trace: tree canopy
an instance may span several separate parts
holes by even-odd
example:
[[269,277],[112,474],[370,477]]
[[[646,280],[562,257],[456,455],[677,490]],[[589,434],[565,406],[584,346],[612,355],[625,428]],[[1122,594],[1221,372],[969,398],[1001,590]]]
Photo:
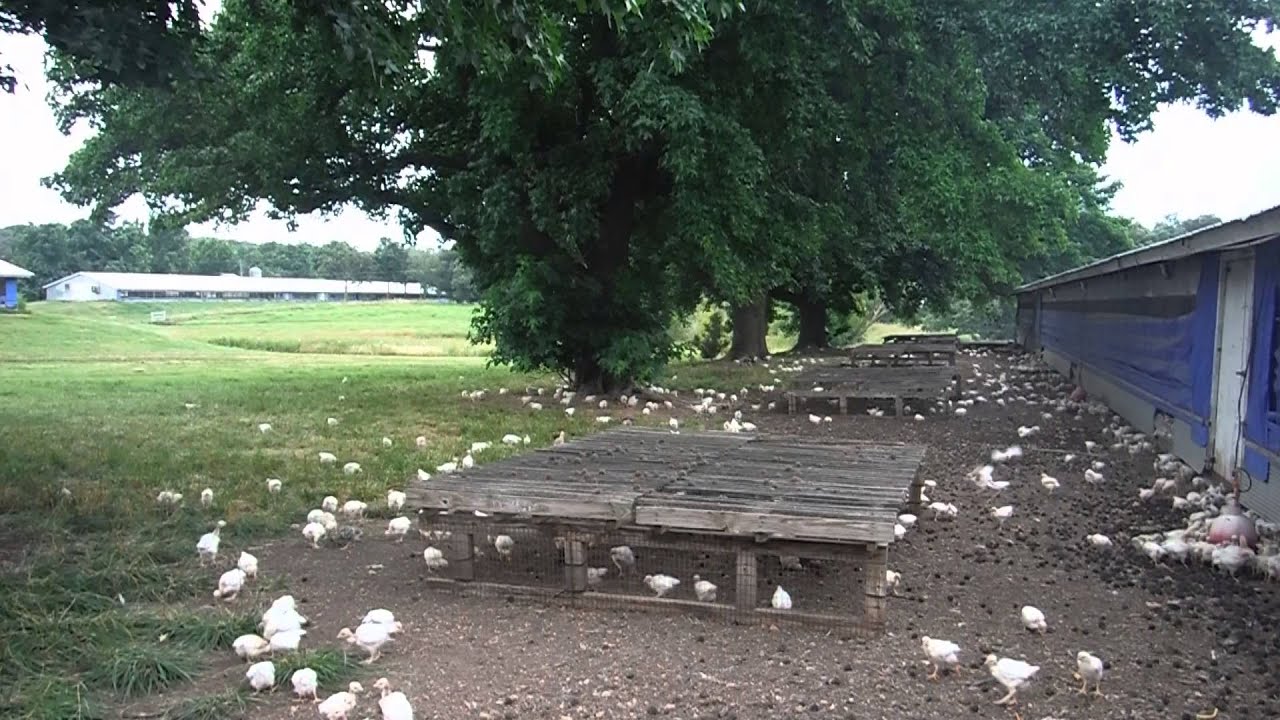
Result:
[[494,359],[524,369],[553,369],[586,387],[612,389],[649,376],[672,355],[671,319],[709,296],[741,306],[785,299],[820,321],[813,339],[824,340],[826,309],[850,307],[869,292],[906,315],[956,298],[993,296],[1017,284],[1026,263],[1064,246],[1097,189],[1091,167],[1105,154],[1109,124],[1128,137],[1142,130],[1159,103],[1188,99],[1213,114],[1241,107],[1273,113],[1280,90],[1280,63],[1250,42],[1249,31],[1275,17],[1274,1],[1214,0],[1177,7],[1144,3],[1069,3],[1051,10],[1010,0],[964,4],[929,0],[702,2],[464,2],[356,5],[356,16],[341,21],[320,2],[230,0],[192,46],[192,70],[161,88],[87,82],[71,63],[54,68],[63,123],[86,119],[101,129],[54,180],[67,198],[105,212],[137,192],[174,221],[241,218],[263,200],[282,216],[354,205],[376,215],[394,213],[411,232],[429,227],[453,242],[482,300],[474,335],[495,345]]

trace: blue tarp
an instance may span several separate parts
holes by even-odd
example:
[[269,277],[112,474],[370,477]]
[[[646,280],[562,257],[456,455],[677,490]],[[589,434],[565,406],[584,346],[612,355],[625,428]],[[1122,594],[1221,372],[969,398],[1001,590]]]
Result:
[[[1277,337],[1276,339],[1277,285],[1280,280],[1280,241],[1272,241],[1257,247],[1255,254],[1253,329],[1248,375],[1248,402],[1244,425],[1244,434],[1248,443],[1264,448],[1275,454],[1280,454],[1280,423],[1273,411],[1272,402],[1275,395]],[[1253,479],[1265,482],[1269,481],[1270,463],[1265,455],[1245,444],[1243,466]]]
[[1047,302],[1041,314],[1040,340],[1042,345],[1100,373],[1136,392],[1159,409],[1180,418],[1191,426],[1193,440],[1203,448],[1208,443],[1208,420],[1211,404],[1218,292],[1218,264],[1216,255],[1207,255],[1203,260],[1193,311],[1176,317],[1056,310]]

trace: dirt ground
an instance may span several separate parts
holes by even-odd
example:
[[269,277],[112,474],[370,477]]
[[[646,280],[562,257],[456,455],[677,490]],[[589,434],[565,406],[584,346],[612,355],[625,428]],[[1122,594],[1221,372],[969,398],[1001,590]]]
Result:
[[[845,631],[788,624],[774,628],[664,613],[574,608],[497,596],[463,597],[427,586],[419,538],[393,545],[371,520],[365,540],[347,549],[310,550],[298,536],[256,550],[267,582],[294,594],[312,624],[304,646],[337,645],[336,634],[375,606],[391,609],[406,627],[384,656],[360,678],[368,689],[383,674],[410,696],[417,718],[768,718],[803,717],[910,720],[1013,717],[1012,711],[992,704],[1001,694],[981,664],[987,651],[1041,665],[1040,673],[1020,695],[1018,709],[1025,720],[1184,719],[1215,716],[1224,720],[1280,718],[1280,586],[1251,577],[1232,580],[1204,566],[1155,566],[1126,542],[1129,535],[1183,526],[1186,517],[1165,499],[1138,505],[1136,491],[1151,484],[1153,455],[1100,451],[1108,481],[1096,487],[1083,482],[1085,439],[1110,446],[1102,431],[1110,417],[1061,413],[1042,419],[1042,404],[977,402],[963,418],[944,412],[920,421],[854,415],[815,427],[802,415],[743,411],[763,431],[922,443],[929,449],[922,473],[937,484],[930,499],[955,503],[961,512],[955,521],[922,520],[890,553],[890,567],[904,576],[897,596],[891,599],[885,636],[865,640]],[[1001,467],[996,477],[1013,481],[1000,495],[978,489],[965,476],[995,448],[1017,443],[1027,451],[1022,459]],[[965,671],[928,681],[919,639],[923,634],[960,644]],[[1078,650],[1088,650],[1106,660],[1105,698],[1079,695],[1073,675]],[[1008,372],[1010,381],[1038,383],[1034,394],[1059,398],[1071,390],[1047,373],[1019,377],[1010,358],[973,358],[985,374]],[[311,705],[294,705],[280,692],[253,713],[262,718],[316,717]],[[798,607],[831,587],[819,576],[801,572],[785,579]],[[1028,634],[1019,623],[1019,608],[1029,603],[1044,611],[1050,628],[1046,635]],[[1102,552],[1086,545],[1086,534],[1109,534],[1116,547]],[[1009,504],[1016,510],[1002,530],[989,514],[990,507]],[[351,718],[379,717],[375,698],[367,694]],[[1049,495],[1038,482],[1042,471],[1059,478],[1062,489]],[[965,360],[966,389],[985,391]],[[1019,441],[1017,427],[1036,424],[1042,431]],[[861,594],[850,592],[850,610],[860,612]],[[226,676],[238,678],[239,668],[227,664]],[[1079,456],[1065,464],[1064,451]]]

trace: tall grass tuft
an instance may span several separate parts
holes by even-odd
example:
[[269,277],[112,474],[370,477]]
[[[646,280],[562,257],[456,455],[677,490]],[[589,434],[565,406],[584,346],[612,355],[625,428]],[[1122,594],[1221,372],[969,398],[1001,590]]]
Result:
[[190,680],[198,669],[198,665],[192,653],[179,647],[137,643],[124,645],[107,649],[85,676],[86,683],[105,688],[125,697],[133,697],[150,694],[166,688],[176,683]]
[[288,654],[275,660],[277,686],[291,690],[290,679],[294,672],[303,668],[310,668],[316,671],[318,684],[323,688],[334,688],[349,681],[360,669],[360,664],[342,651],[331,649],[317,649]]
[[165,712],[163,720],[241,720],[246,717],[251,706],[256,702],[256,697],[241,688],[233,688],[222,692],[188,699],[179,703]]

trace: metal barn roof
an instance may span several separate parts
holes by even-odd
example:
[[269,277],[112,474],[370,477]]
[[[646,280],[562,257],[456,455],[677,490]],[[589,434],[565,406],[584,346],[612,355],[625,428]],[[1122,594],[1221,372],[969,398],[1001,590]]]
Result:
[[0,259],[0,278],[29,278],[33,276],[32,272]]
[[1207,227],[1161,242],[1127,251],[1084,266],[1026,284],[1016,289],[1015,295],[1108,274],[1131,268],[1179,259],[1188,256],[1250,244],[1280,237],[1280,205],[1244,218]]
[[117,290],[147,292],[273,293],[323,294],[382,294],[422,296],[424,292],[421,283],[403,283],[388,281],[353,281],[307,278],[267,277],[249,277],[233,275],[194,275],[81,271],[44,285],[45,289],[81,276],[88,277]]

